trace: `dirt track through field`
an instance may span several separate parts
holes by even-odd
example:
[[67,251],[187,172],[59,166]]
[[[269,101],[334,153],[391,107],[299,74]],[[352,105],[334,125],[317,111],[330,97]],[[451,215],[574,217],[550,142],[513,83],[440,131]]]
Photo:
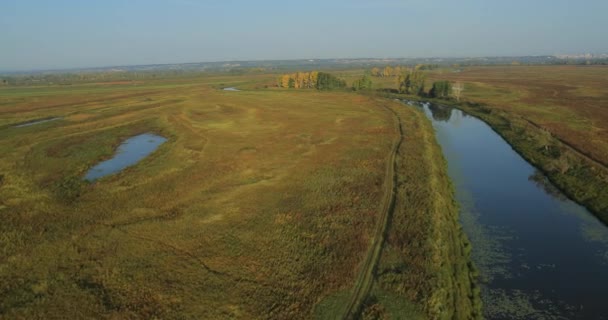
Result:
[[395,173],[396,163],[396,156],[403,139],[403,130],[400,117],[396,112],[389,107],[384,107],[394,115],[396,128],[399,134],[393,145],[387,164],[385,176],[384,195],[382,201],[382,207],[374,235],[369,249],[356,281],[352,295],[346,308],[344,314],[343,319],[353,319],[357,318],[368,295],[372,287],[376,269],[380,256],[394,208],[397,178]]

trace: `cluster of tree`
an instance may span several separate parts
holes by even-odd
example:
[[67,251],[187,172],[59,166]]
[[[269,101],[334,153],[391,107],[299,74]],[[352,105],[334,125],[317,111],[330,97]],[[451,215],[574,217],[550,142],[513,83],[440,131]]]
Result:
[[385,66],[382,70],[376,67],[372,68],[371,73],[372,76],[379,77],[392,77],[400,75],[406,68],[405,67],[397,66],[393,68],[393,67],[389,66]]
[[199,77],[204,72],[196,71],[189,72],[183,71],[174,71],[170,70],[164,71],[121,71],[117,70],[113,71],[96,72],[92,71],[75,71],[72,73],[32,73],[1,75],[0,86],[6,81],[5,85],[17,86],[26,85],[67,85],[87,83],[122,81],[131,81],[152,79],[187,78]]
[[407,70],[397,77],[397,81],[399,93],[410,94],[416,94],[422,96],[425,94],[425,89],[424,85],[426,76],[423,72],[415,68]]
[[286,74],[282,75],[279,81],[279,87],[288,88],[298,88],[296,89],[305,88],[316,88],[318,80],[319,72],[315,71],[310,72],[299,72],[291,74]]
[[352,85],[352,89],[355,91],[370,90],[372,89],[372,81],[370,75],[366,72],[363,77],[359,79],[354,81]]
[[414,67],[418,70],[431,70],[439,68],[439,65],[437,64],[419,64]]
[[451,95],[452,91],[452,84],[448,81],[436,81],[438,82],[434,82],[432,87],[430,91],[429,92],[429,97],[434,98],[447,98]]
[[285,88],[294,88],[298,89],[307,88],[315,88],[319,90],[328,90],[346,87],[346,82],[328,73],[315,71],[309,72],[299,72],[291,74],[283,74],[279,80],[278,86]]
[[329,90],[341,88],[345,88],[346,84],[345,80],[337,78],[331,74],[322,72],[319,72],[318,77],[317,86],[316,86],[318,90]]
[[608,58],[603,58],[605,59],[582,60],[572,59],[565,59],[554,61],[550,64],[559,65],[608,65]]
[[371,75],[377,77],[393,77],[402,75],[405,72],[409,70],[432,70],[440,67],[436,64],[418,64],[411,68],[401,66],[391,67],[390,65],[385,67],[381,69],[377,67],[372,68]]

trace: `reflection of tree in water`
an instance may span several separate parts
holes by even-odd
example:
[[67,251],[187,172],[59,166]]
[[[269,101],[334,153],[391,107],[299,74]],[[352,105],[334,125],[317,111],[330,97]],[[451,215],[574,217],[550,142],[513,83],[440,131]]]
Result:
[[559,200],[565,201],[568,198],[548,180],[542,172],[535,170],[535,172],[530,176],[528,178],[529,181],[533,181],[537,186],[551,196]]
[[441,121],[448,122],[450,119],[452,111],[452,108],[437,105],[433,104],[429,104],[429,110],[431,111],[433,119],[436,121]]

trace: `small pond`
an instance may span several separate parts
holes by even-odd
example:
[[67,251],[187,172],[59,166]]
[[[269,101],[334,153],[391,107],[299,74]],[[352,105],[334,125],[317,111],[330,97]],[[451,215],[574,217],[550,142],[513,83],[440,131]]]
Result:
[[225,91],[242,91],[238,89],[233,87],[227,87],[222,89]]
[[84,179],[89,181],[93,181],[100,178],[120,171],[130,166],[135,164],[156,150],[160,145],[164,143],[167,139],[161,136],[149,133],[145,133],[130,138],[126,140],[119,146],[117,151],[113,158],[102,162],[98,164],[89,170]]

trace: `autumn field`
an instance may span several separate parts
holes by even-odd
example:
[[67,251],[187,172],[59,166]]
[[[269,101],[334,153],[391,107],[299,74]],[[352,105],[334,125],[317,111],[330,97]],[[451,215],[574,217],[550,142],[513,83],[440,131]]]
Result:
[[[239,76],[220,75],[183,78],[76,84],[69,86],[36,86],[0,88],[0,217],[0,318],[40,318],[187,319],[328,318],[333,314],[342,315],[374,239],[386,194],[386,173],[394,143],[401,135],[403,140],[395,159],[396,198],[378,261],[374,261],[373,288],[358,311],[365,316],[411,316],[461,320],[476,314],[474,272],[469,262],[466,240],[460,231],[450,184],[445,175],[445,165],[428,122],[421,112],[386,99],[343,92],[325,92],[273,88],[278,78],[274,73]],[[87,170],[101,160],[111,157],[122,140],[147,131],[169,139],[159,149],[133,167],[91,183],[82,180]],[[14,127],[21,122],[51,118],[60,119],[25,127]],[[243,90],[236,92],[220,90],[230,85]]]

